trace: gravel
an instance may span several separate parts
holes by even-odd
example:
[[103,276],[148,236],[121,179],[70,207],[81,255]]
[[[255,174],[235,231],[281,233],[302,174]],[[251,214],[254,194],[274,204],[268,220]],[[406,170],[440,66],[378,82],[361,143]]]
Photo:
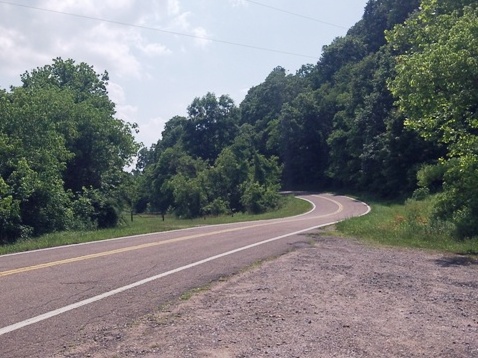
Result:
[[94,337],[79,339],[55,357],[235,357],[314,357],[478,357],[478,260],[470,257],[407,249],[374,247],[354,240],[330,237],[316,237],[314,243],[304,244],[287,254],[256,266],[220,282],[215,282],[186,301],[178,300],[124,327],[107,327],[97,331]]

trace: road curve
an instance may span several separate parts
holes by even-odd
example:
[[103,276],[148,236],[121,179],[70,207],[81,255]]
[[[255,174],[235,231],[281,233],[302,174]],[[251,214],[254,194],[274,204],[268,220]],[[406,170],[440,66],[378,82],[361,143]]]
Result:
[[190,229],[144,235],[9,255],[0,256],[0,358],[56,356],[64,347],[71,345],[79,335],[93,339],[95,332],[132,323],[138,317],[145,315],[186,291],[234,273],[256,261],[279,255],[308,240],[303,234],[324,226],[352,217],[366,214],[371,209],[365,204],[347,197],[327,194],[301,196],[315,205],[312,211],[295,217],[272,220],[199,227]]

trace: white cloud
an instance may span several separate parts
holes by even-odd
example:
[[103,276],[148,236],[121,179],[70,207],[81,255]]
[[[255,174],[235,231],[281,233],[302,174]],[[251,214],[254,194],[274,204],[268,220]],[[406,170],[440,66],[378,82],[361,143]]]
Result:
[[93,0],[84,0],[80,1],[76,0],[46,0],[41,2],[39,7],[53,10],[59,12],[64,12],[92,16],[111,15],[111,11],[122,11],[131,9],[136,1],[134,0],[103,0],[100,2]]
[[[30,70],[32,66],[31,63],[44,64],[45,60],[50,62],[51,58],[42,53],[35,50],[31,45],[29,40],[23,33],[16,29],[0,27],[0,65],[4,74],[10,76],[18,76],[26,70]],[[10,84],[1,84],[4,85],[12,85]]]
[[149,56],[159,56],[168,55],[172,54],[172,51],[165,46],[161,44],[157,43],[149,43],[145,45],[141,44],[137,45],[140,50],[146,55]]
[[169,26],[169,28],[183,31],[188,31],[191,27],[191,25],[188,18],[191,16],[191,12],[183,12],[174,17],[171,22]]
[[118,77],[126,77],[141,78],[143,75],[143,67],[139,59],[132,51],[136,40],[140,35],[134,30],[111,26],[102,23],[83,34],[71,44],[75,48],[71,50],[79,54],[87,54],[90,58],[94,58],[104,66],[114,72]]
[[156,117],[142,122],[139,127],[139,133],[135,136],[139,142],[146,143],[155,143],[161,138],[161,134],[167,121],[161,117]]
[[128,122],[135,122],[137,117],[138,107],[127,104],[126,94],[124,88],[119,84],[113,81],[109,81],[107,88],[108,92],[108,96],[113,103],[115,103],[116,109],[116,117],[120,118]]
[[[105,8],[110,9],[120,9],[125,10],[130,9],[134,6],[135,0],[103,0],[103,1],[99,3],[99,4],[104,5]],[[97,0],[95,3],[97,7],[98,6],[98,2]]]
[[101,7],[97,5],[91,0],[84,0],[80,2],[75,0],[46,0],[40,2],[39,7],[41,8],[53,10],[59,12],[79,13],[80,14],[96,15],[100,14]]
[[180,0],[168,0],[168,8],[167,8],[169,17],[170,16],[177,16],[179,13],[180,15],[181,7],[179,1]]
[[116,104],[116,117],[130,123],[133,123],[137,121],[137,118],[138,108],[135,106],[124,104]]
[[107,89],[108,89],[108,93],[109,97],[114,103],[118,104],[122,104],[124,103],[126,98],[125,96],[125,92],[122,86],[117,83],[110,81],[109,81]]
[[247,2],[243,0],[230,0],[229,2],[231,3],[233,7],[246,6],[248,6]]
[[208,39],[208,33],[206,29],[202,27],[198,27],[194,29],[193,30],[193,35],[197,37],[195,41],[195,44],[200,47],[205,47],[212,42]]

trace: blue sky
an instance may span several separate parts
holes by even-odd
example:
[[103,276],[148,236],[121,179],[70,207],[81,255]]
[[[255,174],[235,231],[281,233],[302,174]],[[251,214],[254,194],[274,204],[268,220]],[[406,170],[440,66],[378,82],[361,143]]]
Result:
[[[109,96],[117,105],[117,118],[138,123],[140,131],[136,138],[148,147],[159,139],[165,122],[176,115],[186,115],[187,106],[196,98],[212,92],[217,95],[228,94],[239,105],[250,87],[260,84],[275,66],[282,66],[292,74],[304,64],[318,62],[323,46],[329,44],[335,37],[345,35],[346,31],[361,18],[367,0],[256,0],[16,0],[0,1],[0,88],[7,89],[12,85],[20,85],[20,76],[23,72],[52,63],[54,57],[70,58],[93,65],[97,72],[108,71],[110,76]],[[245,45],[241,46],[224,43],[221,41]],[[67,15],[74,14],[84,17]]]

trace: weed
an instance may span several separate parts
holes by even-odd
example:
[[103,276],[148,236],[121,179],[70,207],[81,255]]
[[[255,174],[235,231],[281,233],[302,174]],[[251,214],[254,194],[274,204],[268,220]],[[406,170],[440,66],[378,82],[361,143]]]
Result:
[[150,233],[167,231],[205,225],[223,224],[237,222],[259,220],[273,219],[291,216],[301,214],[311,209],[310,203],[293,197],[286,197],[284,204],[281,208],[275,211],[257,215],[253,215],[242,213],[238,213],[233,216],[223,216],[199,218],[191,220],[187,219],[179,219],[173,216],[166,216],[164,222],[159,215],[136,215],[133,221],[123,220],[123,224],[115,228],[101,230],[87,231],[74,231],[60,232],[44,235],[40,237],[24,239],[19,241],[14,244],[0,246],[0,255],[5,254],[59,246],[89,242],[114,238],[131,236]]
[[433,218],[434,197],[429,197],[425,200],[408,200],[404,203],[385,203],[377,201],[371,203],[372,211],[369,215],[358,218],[354,218],[337,224],[337,230],[343,235],[347,235],[386,245],[431,249],[456,253],[469,254],[478,252],[478,239],[462,240],[457,240],[454,235],[455,229],[451,223]]

